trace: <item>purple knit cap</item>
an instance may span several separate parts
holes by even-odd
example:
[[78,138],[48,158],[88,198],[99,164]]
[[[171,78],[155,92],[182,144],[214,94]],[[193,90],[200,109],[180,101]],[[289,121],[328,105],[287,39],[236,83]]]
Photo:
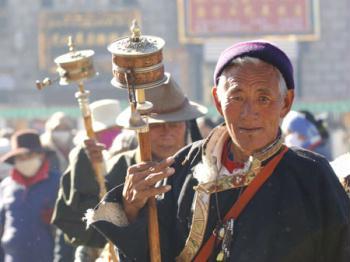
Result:
[[229,65],[233,59],[244,57],[248,57],[257,58],[267,63],[272,65],[278,69],[282,75],[286,83],[287,89],[294,89],[293,68],[291,63],[289,59],[285,53],[280,49],[274,45],[268,42],[262,41],[250,41],[246,42],[243,42],[233,45],[222,52],[217,62],[214,74],[214,82],[216,86],[218,84],[218,80],[223,71],[225,67]]

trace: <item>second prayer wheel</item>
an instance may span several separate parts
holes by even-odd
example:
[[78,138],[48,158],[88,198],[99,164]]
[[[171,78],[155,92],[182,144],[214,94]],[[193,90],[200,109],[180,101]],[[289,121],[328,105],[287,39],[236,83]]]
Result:
[[[134,20],[131,29],[132,36],[128,37],[120,38],[108,46],[108,50],[112,53],[112,64],[113,78],[111,82],[114,86],[122,88],[127,88],[128,84],[133,84],[136,89],[151,88],[162,84],[168,79],[164,73],[163,57],[162,50],[166,42],[161,38],[153,36],[141,35],[140,29]],[[127,72],[133,75],[132,83],[128,83]]]
[[60,56],[55,59],[55,63],[57,64],[57,71],[60,76],[60,85],[67,85],[73,82],[79,81],[90,78],[96,75],[96,72],[93,66],[92,58],[94,54],[94,50],[82,50],[80,51],[73,51],[66,54]]

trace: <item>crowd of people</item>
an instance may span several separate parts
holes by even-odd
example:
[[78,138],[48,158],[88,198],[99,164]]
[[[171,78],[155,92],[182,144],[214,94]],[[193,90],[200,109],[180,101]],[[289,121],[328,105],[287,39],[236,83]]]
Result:
[[[335,173],[340,163],[328,164],[332,160],[329,135],[325,124],[306,111],[291,111],[295,86],[291,62],[284,52],[273,44],[263,41],[249,41],[230,46],[218,58],[214,74],[213,100],[221,118],[215,121],[206,115],[207,108],[188,99],[171,75],[163,85],[145,90],[146,100],[152,102],[154,113],[148,117],[152,162],[141,163],[137,134],[124,128],[130,119],[130,107],[122,111],[118,100],[108,99],[99,100],[90,104],[95,139],[88,138],[83,130],[76,132],[75,122],[62,112],[55,113],[47,121],[42,135],[38,130],[24,129],[4,133],[0,139],[0,235],[1,239],[0,262],[95,261],[99,259],[111,259],[110,250],[104,249],[108,242],[113,244],[119,261],[149,261],[148,227],[146,203],[150,197],[157,196],[160,245],[162,261],[269,261],[274,262],[303,261],[350,262],[350,176],[349,157],[345,155],[341,162],[343,173],[339,179]],[[94,165],[97,161],[105,163],[105,186],[108,192],[101,201],[99,185],[95,177]]]

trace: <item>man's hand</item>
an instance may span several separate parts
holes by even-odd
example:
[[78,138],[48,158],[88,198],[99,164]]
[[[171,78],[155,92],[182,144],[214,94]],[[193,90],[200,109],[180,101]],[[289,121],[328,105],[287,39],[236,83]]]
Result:
[[132,166],[128,168],[128,173],[126,177],[124,186],[123,191],[123,203],[125,212],[129,221],[133,222],[136,218],[140,209],[146,204],[148,198],[167,192],[172,189],[170,185],[165,186],[155,187],[156,183],[170,176],[175,172],[174,168],[169,167],[174,161],[174,159],[170,157],[160,163],[156,162],[141,163]]
[[106,149],[104,148],[106,147],[102,144],[93,139],[86,139],[85,141],[84,139],[85,149],[86,151],[88,156],[92,162],[101,162],[103,161],[102,150]]

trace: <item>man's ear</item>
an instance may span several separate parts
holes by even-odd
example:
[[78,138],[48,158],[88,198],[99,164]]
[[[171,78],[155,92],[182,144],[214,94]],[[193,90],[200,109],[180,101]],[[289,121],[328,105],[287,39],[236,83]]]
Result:
[[215,104],[217,111],[221,114],[219,115],[223,115],[221,105],[220,100],[217,93],[217,86],[213,86],[212,89],[212,94]]
[[294,91],[293,89],[289,89],[287,92],[286,96],[284,98],[283,104],[284,103],[281,113],[281,118],[284,118],[290,110],[292,106],[294,99]]

